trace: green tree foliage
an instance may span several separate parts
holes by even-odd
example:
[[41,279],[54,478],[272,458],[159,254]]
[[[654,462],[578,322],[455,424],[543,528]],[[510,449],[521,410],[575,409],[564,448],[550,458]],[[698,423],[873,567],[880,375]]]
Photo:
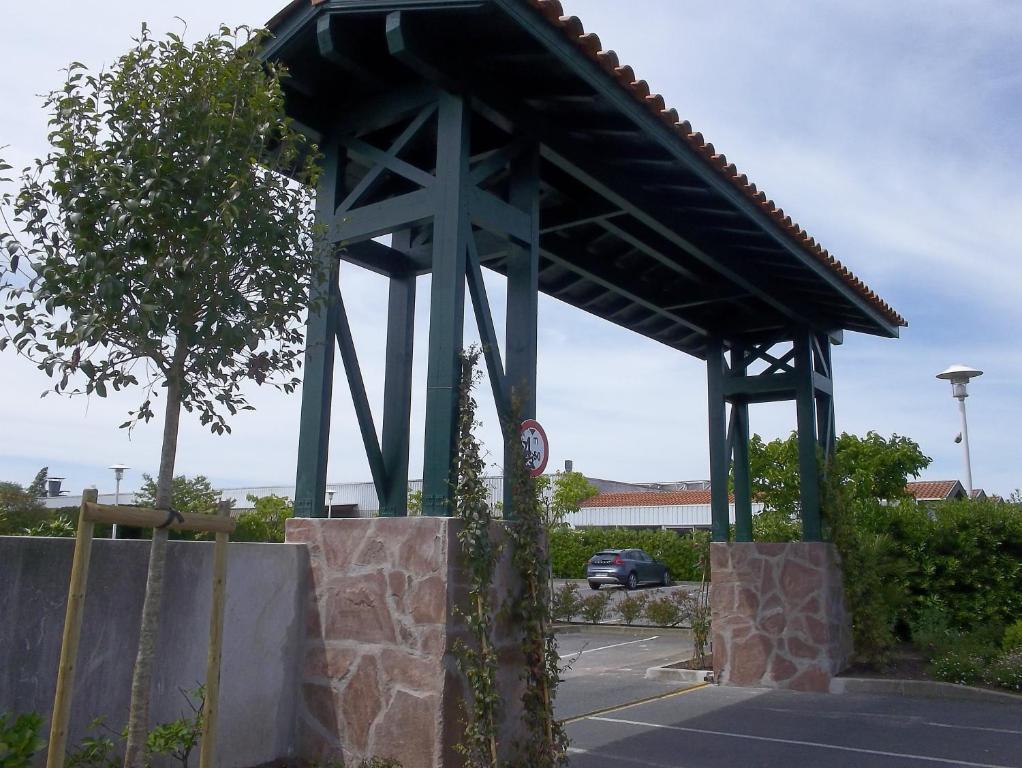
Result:
[[555,578],[584,579],[587,560],[602,549],[618,549],[641,548],[654,558],[666,564],[674,581],[697,581],[701,578],[700,555],[700,544],[691,535],[681,535],[672,531],[599,528],[572,529],[561,527],[550,530],[550,558]]
[[43,719],[36,713],[25,713],[13,716],[5,712],[0,714],[0,768],[30,768],[34,754],[42,749],[46,743],[38,734]]
[[[225,28],[191,46],[174,34],[157,41],[144,26],[132,49],[98,74],[76,62],[69,66],[64,87],[48,96],[50,154],[22,173],[19,193],[2,196],[0,304],[3,308],[0,348],[10,344],[55,380],[54,392],[106,396],[108,391],[139,385],[142,399],[123,427],[153,418],[153,399],[162,389],[165,400],[164,434],[154,507],[169,508],[181,408],[192,411],[215,433],[229,432],[227,417],[250,407],[241,386],[248,381],[294,390],[302,346],[302,322],[314,267],[312,193],[316,153],[286,119],[279,69],[257,59],[258,34]],[[154,533],[132,693],[125,763],[128,768],[142,768],[168,534],[161,528]]]
[[[828,469],[829,479],[838,488],[847,489],[853,499],[897,500],[905,497],[905,485],[910,477],[916,477],[932,460],[923,454],[918,444],[909,438],[894,434],[888,439],[871,430],[864,438],[843,432],[836,440],[834,456]],[[798,449],[797,434],[793,432],[788,438],[764,442],[759,435],[753,435],[750,441],[750,470],[753,498],[764,503],[766,516],[754,521],[754,539],[762,541],[790,541],[800,539]]]
[[548,528],[564,524],[567,515],[578,512],[583,501],[598,494],[598,489],[580,472],[557,472],[552,479],[545,475],[535,479],[537,490],[545,498],[546,522]]
[[[218,502],[221,494],[204,475],[197,475],[191,478],[184,475],[178,475],[173,478],[171,486],[171,507],[179,512],[204,514],[216,512]],[[144,473],[141,487],[135,494],[137,505],[145,507],[156,507],[157,483],[149,474]]]
[[286,520],[294,516],[293,503],[286,498],[274,495],[263,497],[248,495],[247,499],[254,504],[254,509],[238,516],[235,530],[231,535],[231,541],[280,543],[284,541]]
[[42,467],[38,472],[26,490],[30,494],[36,498],[44,497],[46,493],[46,483],[48,475],[48,467]]
[[38,525],[45,521],[48,516],[45,508],[35,495],[27,491],[19,484],[12,482],[0,482],[0,535],[13,535],[23,533],[25,529]]

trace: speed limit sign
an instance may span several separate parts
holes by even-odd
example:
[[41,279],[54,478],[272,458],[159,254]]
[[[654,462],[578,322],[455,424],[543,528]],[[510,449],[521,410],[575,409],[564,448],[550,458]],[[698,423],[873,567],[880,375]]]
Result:
[[538,477],[543,474],[547,465],[549,454],[549,445],[547,436],[541,425],[533,419],[527,419],[520,426],[520,436],[525,456],[525,464],[532,477]]

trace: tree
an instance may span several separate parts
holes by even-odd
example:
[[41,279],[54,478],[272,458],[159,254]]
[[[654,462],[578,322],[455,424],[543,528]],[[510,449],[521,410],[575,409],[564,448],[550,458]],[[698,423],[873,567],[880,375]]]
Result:
[[[931,463],[931,459],[923,454],[918,444],[909,438],[894,434],[888,439],[871,430],[864,438],[843,432],[837,439],[833,459],[828,469],[831,488],[840,488],[852,499],[868,499],[892,501],[905,497],[907,478],[918,476],[919,472]],[[798,448],[796,432],[785,439],[777,439],[765,444],[759,435],[753,435],[750,441],[750,470],[753,498],[764,503],[766,510],[754,520],[756,538],[785,539],[798,532],[799,500]]]
[[48,467],[43,467],[38,472],[26,490],[36,498],[42,497],[46,495],[46,483],[48,476]]
[[[302,319],[315,263],[310,185],[315,181],[316,153],[286,119],[278,66],[258,61],[257,44],[263,34],[225,28],[191,46],[175,34],[156,41],[144,26],[132,49],[109,68],[93,74],[81,63],[70,64],[63,88],[48,95],[51,152],[22,173],[19,192],[0,198],[5,227],[0,232],[0,250],[8,261],[0,276],[3,319],[0,348],[10,344],[55,380],[54,392],[105,396],[109,390],[141,386],[142,399],[122,428],[152,419],[156,392],[164,392],[164,433],[154,506],[170,508],[181,407],[194,412],[217,435],[230,431],[226,417],[250,408],[241,387],[248,380],[294,390],[302,345]],[[125,766],[142,768],[151,678],[166,552],[167,530],[154,530],[139,646],[132,687]]]
[[261,542],[280,543],[284,541],[286,520],[294,516],[293,504],[289,499],[274,495],[259,497],[250,494],[246,498],[254,504],[254,510],[238,515],[236,529],[231,536],[232,541]]
[[596,495],[599,491],[581,472],[556,472],[552,482],[552,490],[549,500],[549,526],[563,525],[567,515],[578,512],[583,501]]
[[19,484],[11,482],[0,482],[0,535],[22,534],[25,529],[39,524],[46,516],[46,509],[33,494],[27,491]]
[[[170,506],[179,512],[192,513],[215,513],[221,495],[220,491],[214,488],[208,479],[203,475],[197,475],[190,479],[183,475],[176,475],[172,481]],[[155,507],[158,490],[156,481],[147,473],[142,474],[143,481],[141,487],[135,494],[137,505],[145,507]]]

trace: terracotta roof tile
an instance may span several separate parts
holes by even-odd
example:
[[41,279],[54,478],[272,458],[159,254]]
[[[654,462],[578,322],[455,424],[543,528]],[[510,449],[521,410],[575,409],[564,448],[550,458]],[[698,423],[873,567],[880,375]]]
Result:
[[710,504],[710,491],[698,490],[686,490],[671,492],[640,492],[600,494],[585,501],[580,506],[584,508],[599,507],[635,507],[704,505]]
[[911,495],[918,500],[941,500],[948,499],[959,483],[957,480],[942,480],[940,481],[922,481],[910,482],[906,484],[906,491]]
[[820,245],[760,191],[722,154],[717,154],[713,145],[705,141],[701,133],[694,132],[689,121],[680,121],[676,110],[667,108],[662,95],[652,93],[645,80],[638,79],[630,66],[620,64],[617,54],[611,50],[602,50],[599,36],[586,32],[578,16],[566,16],[559,0],[522,0],[538,10],[547,21],[556,26],[585,53],[596,62],[624,88],[674,130],[678,137],[705,158],[710,166],[727,179],[750,200],[758,204],[783,232],[813,257],[838,275],[849,287],[877,309],[892,325],[907,326],[907,321],[877,294]]

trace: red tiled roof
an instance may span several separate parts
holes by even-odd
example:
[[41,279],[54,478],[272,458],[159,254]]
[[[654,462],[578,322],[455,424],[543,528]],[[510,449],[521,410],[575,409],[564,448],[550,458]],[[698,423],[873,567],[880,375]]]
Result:
[[872,305],[894,325],[907,327],[907,321],[863,282],[856,277],[789,216],[761,191],[722,154],[717,153],[713,145],[705,140],[701,133],[694,131],[689,121],[680,119],[677,110],[667,107],[662,95],[652,93],[647,82],[639,78],[630,66],[621,64],[614,50],[603,50],[600,38],[595,33],[586,33],[581,20],[576,16],[565,16],[560,0],[526,0],[552,24],[556,26],[590,58],[597,63],[637,100],[676,132],[678,137],[697,152],[714,169],[763,210],[796,244],[833,271],[850,287]]
[[600,494],[582,502],[581,508],[598,507],[638,507],[661,506],[705,505],[710,504],[711,495],[709,490],[687,490],[671,492],[640,492]]
[[906,492],[918,500],[943,500],[948,499],[959,484],[958,480],[943,480],[939,481],[922,481],[910,482],[906,484]]

